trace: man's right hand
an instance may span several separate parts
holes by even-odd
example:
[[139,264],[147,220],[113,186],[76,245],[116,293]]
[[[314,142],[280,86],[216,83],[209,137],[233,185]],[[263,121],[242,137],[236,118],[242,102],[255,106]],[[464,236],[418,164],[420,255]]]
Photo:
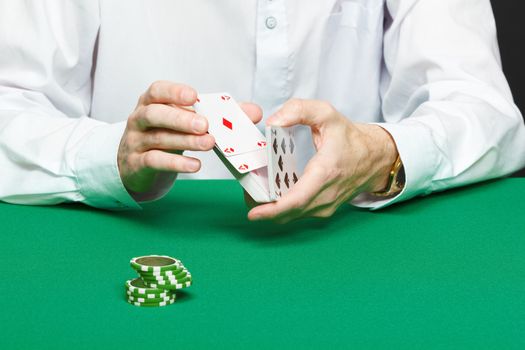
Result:
[[208,122],[204,116],[200,116],[187,108],[195,104],[197,97],[196,91],[190,87],[165,81],[159,81],[152,84],[146,92],[141,96],[135,109],[129,117],[126,128],[120,143],[118,154],[118,162],[119,170],[123,183],[128,190],[138,193],[148,191],[153,184],[158,173],[162,172],[189,173],[197,172],[201,165],[198,159],[181,155],[184,150],[206,151],[212,149],[215,142],[214,137],[208,134]]
[[[208,124],[206,118],[195,113],[190,107],[194,105],[197,99],[197,92],[191,87],[166,81],[159,81],[152,84],[146,92],[141,96],[135,109],[130,116],[119,146],[117,161],[122,182],[129,191],[140,193],[148,191],[154,183],[158,174],[165,172],[182,173],[193,173],[198,171],[202,165],[198,159],[181,155],[185,150],[200,151],[209,151],[214,147],[215,141],[214,136],[207,134]],[[259,107],[249,103],[240,105],[254,123],[259,122],[263,116]]]

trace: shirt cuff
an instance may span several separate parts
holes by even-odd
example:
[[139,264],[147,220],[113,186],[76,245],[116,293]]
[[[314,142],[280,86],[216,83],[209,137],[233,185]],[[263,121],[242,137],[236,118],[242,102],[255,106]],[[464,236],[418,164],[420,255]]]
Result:
[[416,122],[407,122],[401,123],[374,123],[389,132],[396,144],[398,152],[403,163],[405,174],[405,185],[402,191],[397,195],[392,197],[384,198],[374,196],[368,193],[361,194],[352,200],[351,204],[358,207],[369,208],[375,210],[412,198],[418,195],[426,195],[432,193],[431,186],[432,180],[436,173],[439,166],[439,153],[435,148],[433,141],[431,130],[425,126]]
[[76,175],[80,192],[83,197],[82,203],[98,208],[119,210],[128,209],[141,209],[140,205],[133,199],[126,189],[121,180],[117,162],[117,156],[120,142],[126,126],[126,121],[113,124],[104,124],[93,129],[87,136],[79,151],[75,161]]

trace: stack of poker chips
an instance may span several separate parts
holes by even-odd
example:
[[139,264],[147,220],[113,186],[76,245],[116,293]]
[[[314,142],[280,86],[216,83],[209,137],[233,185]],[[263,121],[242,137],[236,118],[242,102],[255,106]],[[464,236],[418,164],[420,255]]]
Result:
[[174,303],[176,299],[176,290],[185,288],[191,286],[192,282],[192,278],[190,273],[184,266],[180,260],[168,256],[152,255],[133,258],[130,262],[131,267],[138,273],[139,277],[126,282],[126,293],[127,301],[135,306],[158,307],[169,305]]

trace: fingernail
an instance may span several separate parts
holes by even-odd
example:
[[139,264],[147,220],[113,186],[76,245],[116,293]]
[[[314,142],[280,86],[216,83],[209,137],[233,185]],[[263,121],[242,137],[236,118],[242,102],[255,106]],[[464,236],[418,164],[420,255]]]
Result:
[[199,117],[195,117],[192,122],[192,127],[194,131],[199,133],[203,133],[207,131],[207,127],[206,122],[203,118]]
[[196,94],[194,90],[189,88],[184,88],[182,92],[181,97],[184,103],[190,103],[194,102],[196,98]]
[[188,170],[191,171],[195,171],[199,170],[200,166],[200,162],[198,160],[194,159],[189,159],[188,164]]

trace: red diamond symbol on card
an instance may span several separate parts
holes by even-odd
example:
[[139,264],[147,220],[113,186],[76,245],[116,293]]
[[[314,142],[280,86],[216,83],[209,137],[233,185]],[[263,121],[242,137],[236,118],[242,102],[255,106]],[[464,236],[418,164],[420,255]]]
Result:
[[226,95],[222,95],[221,98],[223,101],[227,101],[231,99],[231,97]]
[[233,148],[229,147],[225,149],[224,148],[224,153],[230,154],[235,152],[235,150]]
[[260,147],[264,147],[266,146],[266,142],[264,141],[260,141],[256,144]]
[[231,130],[232,130],[233,126],[233,124],[228,120],[224,118],[223,117],[222,123],[223,121],[223,125]]
[[248,170],[248,165],[244,164],[240,165],[238,169],[242,171],[247,170]]
[[200,99],[198,98],[197,97],[196,102],[200,103]]

